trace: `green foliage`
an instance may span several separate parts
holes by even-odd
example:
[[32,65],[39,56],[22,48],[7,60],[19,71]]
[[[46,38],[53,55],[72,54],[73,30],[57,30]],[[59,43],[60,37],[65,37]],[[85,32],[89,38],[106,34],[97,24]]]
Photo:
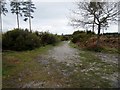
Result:
[[38,36],[37,38],[37,35],[33,33],[31,33],[22,29],[15,29],[11,31],[6,32],[8,33],[3,34],[3,40],[2,38],[3,44],[3,51],[4,49],[7,50],[18,50],[16,51],[28,50],[33,49],[40,46],[40,40]]
[[92,46],[87,46],[85,49],[90,51],[101,52],[105,49],[101,46],[98,46],[94,45]]
[[96,37],[95,39],[93,38],[92,40],[92,37],[96,34],[90,31],[85,31],[87,32],[81,31],[75,31],[73,34],[72,42],[75,43],[77,43],[79,47],[80,46],[82,48],[92,51],[100,52],[104,49],[100,46],[96,46]]
[[72,42],[75,43],[79,41],[80,37],[80,35],[74,35],[72,39]]
[[61,35],[61,41],[65,41],[69,40],[70,37],[68,36],[63,35],[62,37]]
[[78,31],[80,30],[73,32],[73,35],[77,35],[81,33],[81,34],[86,32],[82,31]]
[[48,32],[44,32],[39,35],[39,36],[41,40],[41,42],[43,45],[52,44],[53,44],[53,45],[59,41],[58,37],[56,36],[58,35],[54,35]]
[[80,48],[91,51],[100,52],[116,53],[119,53],[119,49],[118,51],[120,44],[119,46],[118,39],[119,38],[118,34],[115,33],[111,34],[113,33],[107,34],[105,34],[100,36],[100,41],[99,39],[100,44],[98,46],[97,43],[97,38],[98,40],[97,35],[94,35],[96,34],[90,31],[85,32],[81,31],[75,31],[72,36],[72,41],[71,39],[72,42],[77,44]]
[[1,1],[0,2],[0,6],[1,4],[0,10],[0,14],[6,15],[6,14],[8,11],[5,5],[6,5],[6,2],[3,0]]
[[29,17],[30,18],[33,18],[32,13],[34,13],[34,9],[36,9],[35,4],[32,4],[34,3],[30,1],[26,1],[22,3],[23,7],[22,9],[24,10],[22,12],[24,13],[24,17],[25,17],[24,21],[27,21]]
[[10,3],[11,9],[11,13],[13,13],[18,14],[22,16],[22,6],[21,8],[22,2],[17,2],[19,1],[14,2],[16,1],[11,1]]
[[91,31],[87,31],[86,33],[90,35],[95,35],[95,33]]
[[57,35],[50,34],[49,32],[41,32],[41,33],[37,31],[32,33],[33,32],[29,32],[26,28],[25,30],[21,29],[14,29],[14,30],[6,32],[7,33],[3,34],[2,39],[3,37],[2,41],[3,41],[2,45],[3,43],[3,50],[15,50],[17,51],[30,50],[34,49],[38,47],[50,44],[55,45],[55,42],[56,44],[59,40]]
[[70,40],[74,43],[78,42],[80,39],[81,35],[79,35],[85,33],[82,31],[75,31],[72,36],[72,40]]
[[79,43],[84,43],[88,40],[86,39],[89,39],[94,33],[90,31],[85,32],[83,31],[75,31],[72,36],[72,42],[74,43],[81,42]]

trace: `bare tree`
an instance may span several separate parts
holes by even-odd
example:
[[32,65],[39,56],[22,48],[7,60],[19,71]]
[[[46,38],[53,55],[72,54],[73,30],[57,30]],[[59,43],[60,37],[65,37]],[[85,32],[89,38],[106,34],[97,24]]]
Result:
[[5,6],[6,3],[5,0],[0,0],[0,29],[2,34],[2,14],[5,15],[6,15],[6,14],[8,11],[6,7]]
[[98,30],[98,34],[97,45],[99,45],[100,32],[102,27],[105,28],[103,27],[108,27],[108,24],[111,22],[115,22],[119,19],[116,17],[120,14],[120,10],[118,10],[118,2],[79,2],[77,3],[78,9],[78,11],[74,11],[75,14],[78,14],[82,17],[80,18],[76,18],[76,17],[71,19],[71,23],[72,21],[71,25],[78,27],[82,25],[84,26],[88,24],[93,24],[93,28],[94,28],[94,24],[97,25]]
[[35,5],[33,4],[31,0],[30,0],[26,2],[23,2],[23,12],[25,17],[24,21],[30,20],[29,21],[29,27],[30,31],[32,31],[31,28],[31,18],[33,18],[32,13],[34,13],[34,9],[36,9]]

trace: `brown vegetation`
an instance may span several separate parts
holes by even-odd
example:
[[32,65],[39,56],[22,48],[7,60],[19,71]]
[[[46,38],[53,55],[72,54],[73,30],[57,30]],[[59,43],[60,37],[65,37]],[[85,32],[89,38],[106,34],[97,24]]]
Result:
[[[109,49],[109,50],[113,49],[117,51],[118,52],[120,47],[119,38],[119,36],[117,35],[101,35],[100,38],[99,42],[99,46],[96,45],[97,41],[97,35],[93,35],[89,37],[90,38],[84,39],[83,37],[79,40],[76,42],[75,43],[81,48],[92,50],[97,51],[105,50]],[[87,38],[87,33],[86,36]]]

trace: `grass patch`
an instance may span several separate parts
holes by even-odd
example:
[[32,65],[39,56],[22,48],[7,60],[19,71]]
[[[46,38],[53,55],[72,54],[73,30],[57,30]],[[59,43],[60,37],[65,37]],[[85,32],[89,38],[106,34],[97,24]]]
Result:
[[81,48],[77,47],[79,46],[70,41],[69,46],[70,44],[70,47],[79,49]]
[[[38,65],[40,64],[36,62],[35,59],[38,56],[42,54],[48,53],[46,52],[54,47],[51,45],[46,45],[48,46],[38,48],[34,50],[28,51],[24,51],[20,52],[12,51],[3,52],[2,55],[3,56],[2,59],[3,63],[2,61],[3,66],[2,70],[3,80],[3,87],[16,87],[14,86],[10,86],[14,84],[11,84],[12,80],[14,81],[13,77],[14,78],[18,79],[17,78],[19,77],[19,73],[23,72],[25,75],[24,74],[23,77],[24,79],[24,75],[25,77],[24,83],[25,82],[26,82],[31,79],[36,79],[34,78],[38,79],[36,75],[38,74],[36,72],[40,70],[42,72],[45,72],[42,70],[42,66]],[[30,77],[29,76],[31,73],[32,71],[33,75],[34,76]],[[44,73],[43,73],[41,78],[43,78],[44,75],[45,77]],[[17,80],[16,82],[12,82],[15,83],[20,82]],[[40,76],[39,74],[38,76]]]
[[116,53],[120,54],[120,50],[117,48],[104,47],[104,50],[103,48],[102,52],[111,53]]
[[[111,84],[110,77],[108,80],[107,78],[108,77],[116,72],[118,72],[118,68],[117,66],[113,64],[109,64],[102,61],[97,57],[93,55],[94,54],[89,51],[85,51],[84,53],[80,53],[80,56],[85,58],[83,59],[84,58],[79,59],[82,61],[82,65],[81,68],[84,69],[84,73],[88,73],[86,74],[91,76],[88,76],[89,80],[90,80],[89,84],[93,84],[93,86],[95,82],[97,88],[97,86],[99,86],[104,88],[105,87],[112,87]],[[102,75],[104,77],[105,75],[106,79],[105,77],[103,80]]]
[[[73,43],[70,43],[70,46],[74,48],[78,48],[80,51],[79,50],[80,54],[80,59],[81,63],[76,66],[79,68],[79,72],[74,73],[71,77],[73,79],[74,83],[72,85],[77,87],[90,88],[94,87],[98,88],[99,87],[103,88],[114,87],[111,85],[112,81],[110,79],[112,79],[108,76],[110,76],[116,72],[120,72],[118,70],[118,66],[114,64],[109,64],[105,62],[104,62],[96,56],[94,55],[95,53],[94,51],[90,51],[88,50],[82,49]],[[105,52],[104,50],[103,52]],[[113,53],[112,51],[111,53]],[[109,79],[107,79],[108,77]],[[103,78],[104,77],[106,78]]]
[[[53,58],[48,59],[49,63],[50,64],[46,66],[46,64],[39,63],[36,61],[36,57],[41,54],[45,54],[50,49],[54,47],[52,46],[45,46],[31,51],[17,52],[10,51],[8,52],[4,52],[3,55],[3,82],[3,87],[19,87],[14,85],[16,85],[29,83],[32,81],[47,81],[49,85],[49,87],[53,86],[57,84],[61,84],[62,85],[61,87],[87,88],[105,88],[112,87],[110,79],[104,78],[101,77],[108,77],[114,73],[114,72],[118,72],[117,66],[113,64],[109,64],[104,62],[94,55],[94,53],[90,51],[85,51],[81,49],[80,50],[80,63],[67,65],[67,63],[64,63],[56,62],[56,60],[52,60]],[[72,43],[69,43],[70,46],[76,48],[80,48],[78,46]],[[64,42],[60,43],[59,42],[58,46],[64,44]],[[23,80],[19,81],[19,79],[21,76]],[[21,75],[20,73],[22,73],[22,77]],[[46,57],[45,60],[47,60]],[[49,71],[49,75],[48,73]]]

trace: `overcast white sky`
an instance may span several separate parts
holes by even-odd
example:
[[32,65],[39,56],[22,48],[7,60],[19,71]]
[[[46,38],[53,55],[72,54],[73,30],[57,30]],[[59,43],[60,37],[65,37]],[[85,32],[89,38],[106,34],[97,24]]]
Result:
[[[69,20],[70,20],[69,18],[71,13],[70,9],[72,9],[72,10],[76,8],[76,7],[73,1],[75,0],[70,0],[68,3],[68,0],[61,0],[63,1],[59,0],[52,0],[52,2],[48,2],[51,0],[45,0],[43,3],[43,0],[32,0],[35,5],[37,9],[36,8],[34,15],[33,13],[34,18],[32,20],[32,28],[35,32],[35,30],[40,31],[48,31],[55,34],[57,33],[58,34],[70,34],[74,32],[76,30],[72,28],[74,27],[68,25]],[[3,32],[4,32],[17,27],[16,20],[16,16],[15,14],[11,14],[9,10],[9,14],[8,12],[6,16],[3,16]],[[24,22],[23,19],[25,18],[21,17],[20,18],[20,27],[23,28],[28,28],[28,22]],[[112,27],[106,31],[104,32],[118,32],[118,25],[112,25]],[[8,9],[10,9],[9,2],[7,2],[7,5]]]

